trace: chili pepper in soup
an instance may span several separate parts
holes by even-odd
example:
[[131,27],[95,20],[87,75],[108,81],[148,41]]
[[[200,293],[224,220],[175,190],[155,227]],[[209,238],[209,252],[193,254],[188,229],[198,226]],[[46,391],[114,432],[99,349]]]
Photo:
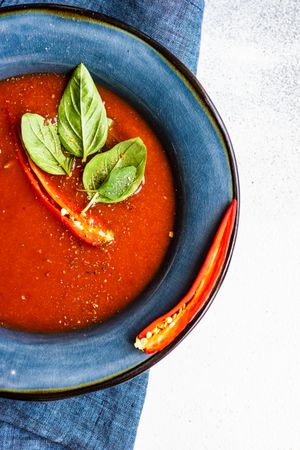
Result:
[[[125,307],[139,295],[157,272],[167,251],[173,232],[175,208],[175,195],[171,171],[163,147],[152,129],[135,109],[114,93],[103,87],[97,86],[105,106],[109,124],[107,138],[102,155],[120,142],[139,137],[147,149],[147,160],[143,182],[133,194],[118,203],[92,203],[87,214],[113,232],[114,239],[109,245],[93,246],[73,234],[45,205],[29,181],[17,156],[20,144],[16,138],[15,129],[20,127],[21,119],[25,113],[39,114],[47,120],[54,122],[57,117],[58,106],[68,80],[65,76],[54,74],[32,74],[8,79],[0,82],[0,238],[0,326],[35,332],[52,332],[72,330],[105,320]],[[82,159],[75,158],[71,176],[42,173],[45,180],[76,212],[87,208],[87,193],[82,181],[84,166]],[[91,158],[90,154],[83,158]]]

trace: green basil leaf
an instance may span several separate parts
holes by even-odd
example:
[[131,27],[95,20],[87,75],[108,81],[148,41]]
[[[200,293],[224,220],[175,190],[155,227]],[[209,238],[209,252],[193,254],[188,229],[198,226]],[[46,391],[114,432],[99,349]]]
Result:
[[103,147],[107,139],[108,123],[104,104],[89,72],[83,64],[80,64],[75,70],[64,92],[59,105],[58,112],[58,131],[62,143],[67,150],[74,155],[82,158],[84,163],[88,156],[94,153]]
[[146,147],[140,138],[135,138],[119,143],[110,150],[95,156],[86,164],[83,174],[83,184],[88,193],[91,200],[85,211],[95,202],[112,203],[123,201],[136,191],[143,180],[146,162],[146,156],[147,152]]
[[135,166],[126,166],[128,167],[115,168],[110,174],[106,182],[102,184],[98,190],[99,195],[113,201],[117,198],[119,198],[126,192],[133,182],[134,182],[137,170]]
[[62,150],[60,141],[57,132],[57,126],[52,124],[45,125],[45,119],[37,114],[27,113],[22,116],[21,123],[21,132],[24,145],[31,159],[36,165],[49,174],[62,175],[66,174],[70,175],[72,168],[74,158],[64,154]]

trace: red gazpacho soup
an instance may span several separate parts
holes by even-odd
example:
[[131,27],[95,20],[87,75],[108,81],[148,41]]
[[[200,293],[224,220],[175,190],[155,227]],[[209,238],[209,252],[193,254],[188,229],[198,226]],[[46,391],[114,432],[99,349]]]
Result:
[[[108,151],[120,142],[139,137],[147,147],[147,161],[142,183],[134,193],[122,201],[115,203],[95,203],[88,211],[89,216],[101,221],[114,233],[114,240],[108,244],[93,246],[74,235],[43,203],[26,176],[15,151],[22,141],[17,142],[15,129],[20,130],[21,117],[26,113],[35,113],[54,123],[57,119],[58,107],[69,78],[59,74],[34,74],[10,78],[0,82],[0,237],[0,326],[32,332],[48,332],[69,331],[104,321],[124,308],[138,297],[160,268],[173,235],[175,211],[175,190],[171,171],[166,154],[157,136],[143,117],[130,105],[116,94],[101,86],[97,88],[105,105],[108,118],[112,120],[109,124],[107,139],[102,152]],[[87,192],[82,182],[83,165],[81,157],[73,161],[72,176],[45,174],[46,179],[66,198],[71,198],[77,209],[84,209],[88,202]],[[94,154],[88,156],[87,161],[93,158]]]

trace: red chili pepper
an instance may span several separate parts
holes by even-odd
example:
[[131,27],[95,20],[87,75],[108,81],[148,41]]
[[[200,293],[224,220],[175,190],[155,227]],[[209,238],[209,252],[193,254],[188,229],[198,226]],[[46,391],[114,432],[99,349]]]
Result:
[[82,214],[71,209],[56,187],[52,186],[45,175],[31,160],[28,156],[26,161],[21,145],[19,137],[15,126],[12,125],[12,117],[8,111],[8,116],[14,136],[16,144],[16,153],[19,161],[25,173],[37,195],[52,213],[77,237],[85,242],[94,246],[101,246],[110,242],[114,239],[113,232],[107,229],[98,219],[96,224],[94,219],[91,215]]
[[151,354],[162,350],[174,340],[201,309],[208,299],[221,273],[222,268],[226,258],[231,237],[235,221],[237,205],[237,201],[234,199],[227,210],[219,227],[203,265],[191,288],[181,301],[171,310],[154,321],[141,332],[136,338],[135,347],[149,354]]

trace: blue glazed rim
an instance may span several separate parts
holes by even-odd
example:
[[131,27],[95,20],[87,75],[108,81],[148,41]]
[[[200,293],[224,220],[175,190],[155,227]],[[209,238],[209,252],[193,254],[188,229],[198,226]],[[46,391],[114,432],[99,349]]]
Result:
[[0,391],[0,396],[23,400],[53,400],[82,394],[96,390],[114,386],[130,379],[149,369],[163,358],[179,344],[189,333],[201,319],[209,308],[217,293],[226,275],[231,259],[237,235],[239,219],[240,201],[240,196],[238,170],[233,148],[228,134],[224,124],[211,100],[195,76],[169,51],[153,39],[130,26],[110,17],[89,10],[53,4],[41,4],[31,5],[27,5],[19,5],[0,9],[0,16],[9,13],[15,13],[27,11],[40,11],[63,14],[69,14],[102,23],[112,26],[127,32],[143,41],[154,49],[168,61],[173,66],[173,70],[177,72],[184,80],[194,94],[199,98],[198,102],[204,107],[211,119],[217,127],[217,131],[222,142],[228,158],[229,167],[232,181],[232,196],[237,199],[237,206],[238,204],[236,219],[227,257],[220,276],[213,291],[208,300],[201,310],[180,335],[164,350],[152,356],[133,367],[121,373],[113,375],[110,379],[98,380],[89,384],[77,386],[73,388],[53,389],[39,391],[37,390],[10,390]]

